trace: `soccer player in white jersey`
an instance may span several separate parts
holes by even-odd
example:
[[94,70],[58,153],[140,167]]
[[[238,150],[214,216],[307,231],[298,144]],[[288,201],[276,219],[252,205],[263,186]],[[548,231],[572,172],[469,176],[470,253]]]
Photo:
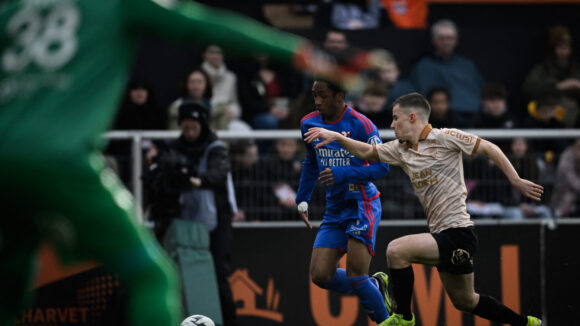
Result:
[[383,144],[372,145],[357,141],[335,132],[320,128],[312,128],[305,134],[307,142],[317,141],[315,147],[324,146],[335,141],[356,157],[366,160],[377,160],[401,167],[410,178],[414,189],[426,213],[430,233],[407,235],[391,241],[387,248],[387,262],[390,269],[392,289],[397,306],[395,313],[378,326],[414,326],[415,319],[410,310],[414,278],[411,263],[435,265],[448,295],[456,308],[490,320],[516,326],[541,326],[541,320],[535,317],[519,315],[492,297],[477,293],[474,288],[473,258],[478,248],[477,234],[466,208],[467,191],[464,182],[462,162],[462,152],[471,155],[481,154],[489,157],[504,173],[512,185],[526,197],[539,201],[543,192],[543,187],[521,178],[501,150],[495,145],[474,135],[455,129],[434,129],[428,122],[430,107],[428,101],[419,93],[411,93],[401,97],[394,102],[392,128],[397,139]]

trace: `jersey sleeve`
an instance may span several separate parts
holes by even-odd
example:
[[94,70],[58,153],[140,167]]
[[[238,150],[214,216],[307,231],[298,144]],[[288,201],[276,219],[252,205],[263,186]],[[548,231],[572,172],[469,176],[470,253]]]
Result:
[[449,149],[463,152],[469,155],[474,156],[476,152],[481,141],[481,138],[475,135],[456,129],[441,129],[442,133],[440,135],[440,141]]
[[[316,184],[318,178],[319,172],[317,160],[315,151],[311,144],[304,142],[306,150],[306,156],[303,162],[300,180],[299,187],[297,191],[296,202],[298,204],[303,201],[309,202]],[[305,128],[302,124],[301,129],[303,140],[304,138]]]
[[193,1],[165,0],[124,0],[124,15],[130,27],[137,30],[145,29],[153,33],[158,34],[170,39],[185,42],[199,41],[219,44],[247,54],[260,53],[266,53],[275,60],[284,61],[291,61],[297,49],[308,41],[298,36],[269,27],[254,20],[235,13],[210,7]]
[[[372,161],[367,165],[361,166],[339,167],[332,167],[335,183],[342,183],[346,182],[353,183],[359,183],[373,181],[385,177],[389,171],[389,165],[379,161]],[[367,129],[362,132],[358,140],[363,141],[371,145],[382,144],[382,142],[377,129],[372,122],[367,120],[369,124]],[[371,131],[368,133],[365,131]]]
[[380,161],[383,162],[388,163],[392,165],[401,166],[401,158],[400,154],[399,149],[400,144],[398,140],[394,140],[389,142],[381,144],[374,145],[374,149],[375,149]]

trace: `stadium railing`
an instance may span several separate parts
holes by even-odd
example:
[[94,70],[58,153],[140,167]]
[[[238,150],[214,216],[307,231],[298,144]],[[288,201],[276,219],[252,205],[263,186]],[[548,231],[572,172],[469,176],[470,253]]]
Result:
[[[112,142],[122,140],[130,142],[131,151],[127,158],[130,163],[130,176],[126,175],[124,179],[129,184],[138,206],[141,217],[144,200],[144,192],[142,178],[144,166],[142,143],[147,140],[168,140],[178,138],[180,131],[110,131],[105,134],[105,138]],[[391,176],[385,179],[376,182],[379,189],[385,194],[395,193],[399,196],[386,201],[383,198],[383,208],[390,210],[392,219],[405,219],[418,218],[422,216],[422,210],[417,201],[413,202],[412,190],[406,177],[392,168]],[[580,138],[580,129],[466,129],[464,130],[489,140],[509,140],[514,138],[537,139],[573,139]],[[223,140],[232,141],[246,139],[261,141],[281,139],[301,139],[300,130],[254,130],[252,131],[217,131],[218,137]],[[379,130],[380,134],[384,141],[394,140],[394,132],[390,130]],[[488,186],[501,187],[506,182],[505,178],[487,180]],[[317,214],[323,210],[322,203],[318,202],[312,207],[315,212],[312,216],[321,216]],[[476,173],[481,173],[482,161],[470,165]],[[473,179],[480,180],[486,180],[489,176],[479,174]],[[240,203],[249,206],[255,206],[257,203]],[[263,215],[268,215],[268,208],[264,208]],[[395,191],[388,191],[394,188],[398,189]],[[391,198],[388,194],[385,198]],[[490,213],[493,214],[493,206]],[[471,185],[468,180],[468,187]],[[319,188],[319,192],[324,190]],[[467,180],[470,176],[466,175]],[[236,169],[235,165],[232,169]]]

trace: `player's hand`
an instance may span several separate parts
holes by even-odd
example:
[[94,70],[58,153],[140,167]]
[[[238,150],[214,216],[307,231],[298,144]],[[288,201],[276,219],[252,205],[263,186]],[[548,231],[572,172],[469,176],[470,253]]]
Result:
[[340,134],[323,128],[317,127],[313,127],[315,128],[311,128],[304,134],[306,142],[311,143],[317,139],[320,139],[320,143],[316,144],[314,148],[318,148],[327,145],[336,140],[337,140]]
[[331,168],[327,168],[321,172],[320,173],[318,180],[325,186],[330,186],[334,184],[334,176]]
[[305,223],[308,228],[308,229],[312,229],[312,227],[309,221],[308,216],[308,203],[304,201],[298,205],[298,211],[302,219]]
[[542,186],[525,179],[520,178],[514,182],[513,185],[518,191],[526,197],[537,201],[541,201],[541,196],[544,191]]

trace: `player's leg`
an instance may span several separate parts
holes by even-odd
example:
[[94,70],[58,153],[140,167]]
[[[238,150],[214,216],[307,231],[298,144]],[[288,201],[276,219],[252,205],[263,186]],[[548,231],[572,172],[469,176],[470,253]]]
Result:
[[375,241],[382,210],[380,199],[376,198],[375,200],[358,200],[356,208],[356,219],[352,219],[347,225],[346,232],[348,236],[347,268],[346,268],[348,280],[354,292],[359,298],[361,303],[366,310],[373,321],[381,322],[389,317],[389,313],[382,294],[377,285],[368,274],[368,271],[374,251]]
[[411,311],[411,304],[414,280],[414,274],[410,263],[418,263],[436,265],[439,261],[439,254],[437,244],[432,236],[426,233],[403,236],[392,241],[388,244],[387,251],[387,261],[389,268],[392,292],[396,303],[395,314],[391,317],[401,318],[407,321],[413,321],[414,317]]
[[131,196],[112,172],[104,168],[104,163],[100,155],[94,154],[86,164],[59,174],[57,178],[45,180],[51,185],[52,194],[47,198],[47,204],[67,218],[76,234],[73,244],[57,246],[59,253],[66,257],[90,259],[102,262],[107,269],[118,274],[122,282],[128,289],[128,307],[132,325],[154,325],[177,326],[182,318],[180,292],[177,275],[173,265],[150,232],[137,221]]
[[516,326],[526,326],[528,322],[528,318],[520,315],[501,303],[493,297],[476,293],[474,287],[474,273],[456,275],[444,272],[440,272],[439,274],[446,291],[455,307],[459,310],[472,313],[486,319],[493,321]]
[[346,252],[347,242],[343,227],[335,223],[328,223],[323,221],[318,232],[314,243],[310,265],[310,274],[313,282],[321,288],[332,290],[341,293],[352,293],[346,274],[346,270],[342,268],[337,268],[338,262],[341,256]]

